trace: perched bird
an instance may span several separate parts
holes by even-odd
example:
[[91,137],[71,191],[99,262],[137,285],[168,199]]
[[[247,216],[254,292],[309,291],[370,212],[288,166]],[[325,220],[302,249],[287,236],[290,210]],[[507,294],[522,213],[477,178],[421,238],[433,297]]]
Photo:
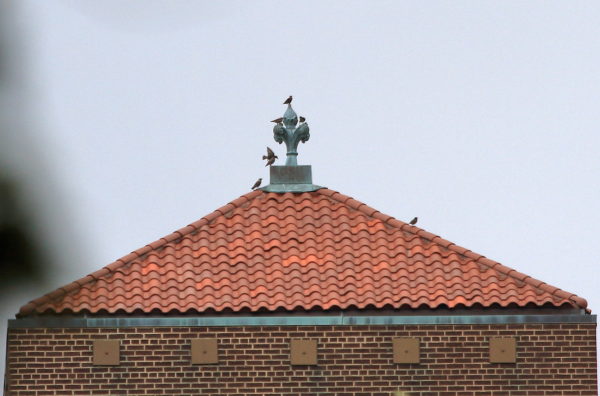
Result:
[[262,182],[262,178],[259,178],[254,184],[251,189],[254,190],[258,188],[261,184]]
[[267,159],[267,160],[273,158],[278,158],[274,153],[268,146],[267,149],[267,156],[263,155],[262,159],[264,160]]
[[283,117],[279,117],[281,118],[278,118],[274,120],[270,121],[277,124],[281,124],[283,120]]
[[418,219],[418,217],[414,217],[409,223],[411,225],[415,225],[417,223]]
[[283,104],[291,104],[293,98],[291,94],[284,102]]
[[299,120],[301,123],[304,122],[305,122],[306,118],[302,116],[301,117],[300,115]]

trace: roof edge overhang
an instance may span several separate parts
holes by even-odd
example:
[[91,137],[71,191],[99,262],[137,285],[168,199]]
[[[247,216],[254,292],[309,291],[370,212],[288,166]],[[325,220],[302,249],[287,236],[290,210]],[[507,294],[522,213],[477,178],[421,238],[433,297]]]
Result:
[[423,316],[387,315],[372,316],[360,315],[340,315],[278,316],[246,316],[212,317],[100,317],[87,318],[75,317],[41,317],[14,319],[8,320],[8,328],[116,328],[139,327],[199,327],[222,326],[322,326],[371,325],[473,325],[506,324],[583,323],[597,323],[597,316],[582,314],[526,315],[427,315]]

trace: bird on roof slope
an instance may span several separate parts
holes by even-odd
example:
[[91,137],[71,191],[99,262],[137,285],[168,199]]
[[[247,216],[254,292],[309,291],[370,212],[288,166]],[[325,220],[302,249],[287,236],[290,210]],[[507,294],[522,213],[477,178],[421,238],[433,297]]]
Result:
[[274,120],[270,121],[277,124],[281,124],[283,120],[283,117],[279,117],[281,118],[278,118]]
[[411,225],[415,225],[417,223],[418,219],[418,217],[414,217],[409,223]]
[[302,116],[301,117],[300,115],[299,120],[301,123],[304,122],[305,122],[306,118]]
[[261,184],[262,182],[262,178],[259,178],[254,184],[251,189],[254,190],[258,188]]
[[291,94],[284,102],[283,104],[291,104],[293,98]]

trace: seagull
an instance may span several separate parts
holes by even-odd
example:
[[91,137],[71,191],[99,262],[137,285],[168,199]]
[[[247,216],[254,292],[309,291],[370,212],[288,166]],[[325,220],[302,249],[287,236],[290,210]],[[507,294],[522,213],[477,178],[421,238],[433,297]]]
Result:
[[291,94],[284,102],[283,104],[291,104],[293,98]]
[[254,184],[252,187],[252,191],[253,190],[257,189],[260,186],[262,182],[262,178],[259,178]]
[[300,115],[299,120],[301,123],[304,122],[305,122],[306,118],[302,116],[301,117]]
[[418,219],[418,217],[414,217],[409,223],[411,225],[415,225],[417,223]]
[[277,124],[281,124],[283,120],[283,117],[279,117],[281,118],[278,118],[274,120],[270,121]]

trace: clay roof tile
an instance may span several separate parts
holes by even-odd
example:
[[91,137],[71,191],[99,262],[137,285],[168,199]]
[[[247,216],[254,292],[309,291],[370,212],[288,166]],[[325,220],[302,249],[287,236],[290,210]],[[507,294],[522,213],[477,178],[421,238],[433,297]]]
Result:
[[156,313],[222,311],[264,311],[304,309],[428,308],[470,306],[493,307],[568,306],[586,309],[588,303],[584,299],[544,283],[454,244],[438,236],[384,214],[352,198],[328,189],[321,189],[310,193],[292,194],[267,193],[259,190],[244,195],[195,222],[141,248],[89,275],[30,302],[22,307],[17,316],[46,312],[102,313],[133,312]]

